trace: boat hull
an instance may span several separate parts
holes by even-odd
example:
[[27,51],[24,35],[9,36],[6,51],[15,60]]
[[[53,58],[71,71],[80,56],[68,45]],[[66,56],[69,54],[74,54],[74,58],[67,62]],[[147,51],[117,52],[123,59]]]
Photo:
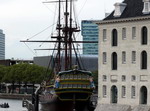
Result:
[[75,108],[75,111],[94,111],[94,108],[90,107],[89,102],[89,101],[84,102],[86,101],[75,101],[77,102],[69,101],[62,101],[58,99],[56,99],[58,100],[52,103],[42,104],[41,106],[41,110],[44,111],[74,111]]
[[56,89],[55,92],[57,96],[58,94],[58,98],[62,101],[88,101],[90,97],[92,94],[93,90],[91,89],[82,89],[74,88],[72,89]]

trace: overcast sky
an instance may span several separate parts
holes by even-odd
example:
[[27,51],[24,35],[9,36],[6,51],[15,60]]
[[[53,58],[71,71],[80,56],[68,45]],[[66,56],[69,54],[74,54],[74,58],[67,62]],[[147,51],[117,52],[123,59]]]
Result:
[[[25,43],[20,42],[20,40],[25,40],[32,37],[33,36],[39,32],[43,30],[53,24],[53,19],[55,14],[55,8],[53,8],[57,5],[53,4],[49,5],[50,4],[43,4],[44,0],[0,0],[0,29],[2,29],[5,35],[6,43],[5,41],[6,51],[6,59],[12,59],[10,58],[19,59],[33,59],[33,57],[38,56],[42,56],[49,55],[49,53],[45,51],[39,51],[35,52],[34,49],[37,48],[41,48],[40,46],[44,47],[44,44],[48,49],[48,44],[27,43],[27,45],[23,44]],[[114,10],[114,3],[118,2],[122,2],[124,0],[77,0],[76,3],[76,12],[78,16],[78,21],[80,24],[81,20],[100,20],[104,18],[105,14],[110,12]],[[32,38],[32,40],[47,40],[51,33],[52,28],[50,28],[44,32],[36,37]]]

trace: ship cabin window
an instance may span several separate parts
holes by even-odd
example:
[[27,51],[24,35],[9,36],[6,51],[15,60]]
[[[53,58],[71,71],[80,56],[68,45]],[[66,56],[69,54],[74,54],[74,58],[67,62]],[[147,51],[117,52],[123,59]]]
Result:
[[72,88],[72,84],[68,84],[68,88]]
[[78,84],[78,88],[81,88],[81,84]]
[[61,85],[58,87],[63,88],[63,85],[59,84]]
[[81,74],[78,74],[78,79],[81,79]]
[[87,76],[87,80],[89,80],[90,76],[88,74]]
[[65,76],[66,75],[61,75],[60,79],[61,77],[61,80],[64,80]]
[[74,79],[77,79],[77,75],[74,75]]
[[86,79],[87,78],[85,74],[83,74],[82,77],[82,79]]
[[73,88],[77,88],[77,84],[73,84]]
[[63,87],[63,88],[67,88],[68,84],[64,84]]
[[69,79],[69,75],[67,74],[66,73],[65,79]]
[[86,85],[84,84],[83,83],[82,88],[86,88]]
[[73,79],[73,75],[71,73],[70,78],[71,79]]

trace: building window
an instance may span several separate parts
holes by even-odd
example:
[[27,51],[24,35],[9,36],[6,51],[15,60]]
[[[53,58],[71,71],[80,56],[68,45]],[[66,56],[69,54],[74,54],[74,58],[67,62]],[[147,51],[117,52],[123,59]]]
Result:
[[126,28],[122,28],[122,40],[125,40],[126,38]]
[[112,46],[117,46],[118,44],[118,38],[117,35],[118,37],[117,30],[115,29],[113,29],[112,34]]
[[136,51],[132,51],[132,62],[133,64],[136,63]]
[[146,2],[145,5],[145,12],[149,12],[149,3]]
[[147,27],[143,27],[142,30],[142,34],[141,41],[142,45],[146,45],[147,43]]
[[104,43],[107,39],[107,35],[105,34],[107,34],[107,30],[105,29],[103,29],[103,41]]
[[122,63],[125,64],[126,62],[126,52],[124,50],[122,53]]
[[107,76],[105,75],[103,75],[103,81],[107,81]]
[[124,75],[122,75],[122,81],[125,82],[126,80],[126,76]]
[[135,98],[135,97],[136,91],[135,93],[136,89],[135,91],[135,86],[132,86],[131,89],[131,98]]
[[103,64],[106,64],[107,60],[107,56],[106,52],[103,52]]
[[136,37],[136,27],[132,27],[132,39],[135,39]]
[[126,87],[124,86],[122,86],[122,98],[125,98],[126,94]]
[[136,81],[136,77],[137,76],[133,75],[132,74],[131,81]]
[[147,69],[147,52],[145,51],[144,50],[141,54],[141,69]]
[[103,97],[105,98],[107,94],[107,89],[106,85],[103,85]]
[[117,70],[117,53],[115,52],[113,53],[112,54],[112,70]]

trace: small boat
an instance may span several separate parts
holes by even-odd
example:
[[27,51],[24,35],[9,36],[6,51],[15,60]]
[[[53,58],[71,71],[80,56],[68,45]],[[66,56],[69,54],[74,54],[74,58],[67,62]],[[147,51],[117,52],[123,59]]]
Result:
[[4,104],[0,104],[0,107],[3,108],[9,108],[9,104],[7,103],[2,103]]

